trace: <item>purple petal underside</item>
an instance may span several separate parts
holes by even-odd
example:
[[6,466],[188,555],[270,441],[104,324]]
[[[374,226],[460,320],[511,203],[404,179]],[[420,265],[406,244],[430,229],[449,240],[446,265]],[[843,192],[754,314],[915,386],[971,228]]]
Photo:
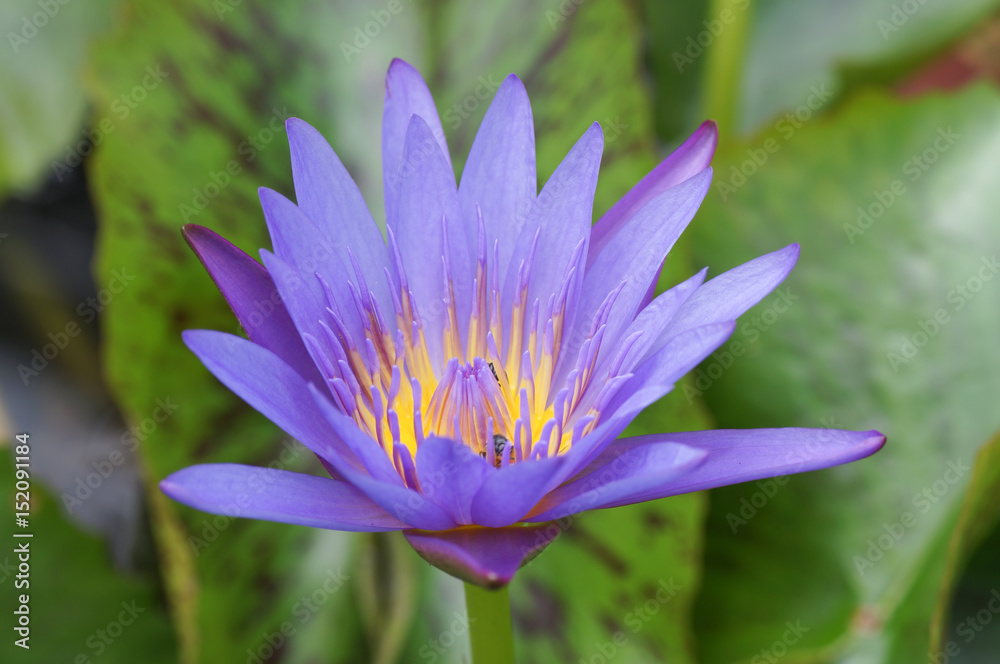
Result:
[[557,456],[544,459],[522,462],[503,467],[490,474],[472,501],[471,512],[473,523],[483,526],[498,528],[514,524],[530,511],[552,486],[553,482],[567,462],[567,456]]
[[508,584],[519,568],[536,556],[562,532],[556,524],[541,524],[533,526],[513,526],[505,528],[466,528],[434,533],[414,530],[404,531],[405,537],[421,557],[434,566],[467,582],[488,588],[499,588]]
[[184,236],[229,304],[241,325],[252,341],[276,354],[308,381],[319,380],[319,373],[301,340],[270,275],[262,265],[224,238],[207,228],[193,224],[183,226]]

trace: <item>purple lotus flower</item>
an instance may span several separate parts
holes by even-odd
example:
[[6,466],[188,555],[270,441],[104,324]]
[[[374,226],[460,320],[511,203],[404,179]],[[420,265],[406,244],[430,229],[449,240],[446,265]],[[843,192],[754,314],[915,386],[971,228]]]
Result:
[[230,304],[250,340],[216,331],[187,330],[183,340],[219,380],[318,456],[330,478],[233,464],[198,465],[175,472],[160,485],[173,499],[205,511],[348,531],[402,531],[422,557],[445,571],[482,586],[502,586],[560,531],[549,522],[586,510],[613,507],[740,482],[828,467],[869,456],[885,443],[879,432],[791,429],[675,433],[616,439],[627,425],[733,333],[736,318],[774,289],[791,272],[800,248],[793,244],[704,282],[705,269],[654,299],[652,294],[662,263],[709,189],[717,127],[708,121],[592,226],[592,206],[603,145],[602,130],[593,123],[537,194],[532,114],[522,82],[511,74],[499,88],[475,139],[458,187],[434,101],[418,72],[398,59],[388,69],[382,139],[387,238],[383,237],[354,182],[322,135],[298,118],[287,123],[297,204],[267,188],[259,192],[274,251],[261,251],[263,266],[208,229],[186,225],[185,236]]

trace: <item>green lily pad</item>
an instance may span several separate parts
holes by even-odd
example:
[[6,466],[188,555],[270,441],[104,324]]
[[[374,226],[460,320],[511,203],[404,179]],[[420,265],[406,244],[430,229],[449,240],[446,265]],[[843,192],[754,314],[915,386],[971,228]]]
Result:
[[994,180],[1000,99],[994,90],[978,86],[956,95],[902,102],[880,94],[862,94],[833,115],[788,132],[777,128],[723,149],[716,160],[716,179],[694,231],[698,261],[724,268],[797,240],[803,245],[800,263],[782,288],[788,307],[765,301],[743,318],[733,340],[745,344],[743,356],[725,357],[726,347],[701,367],[697,387],[721,427],[810,426],[882,430],[890,441],[877,456],[847,466],[793,478],[773,492],[754,484],[714,491],[708,526],[705,582],[695,614],[703,662],[735,662],[784,649],[809,662],[868,661],[901,664],[925,660],[941,582],[949,564],[948,549],[978,450],[1000,426],[995,407],[1000,371],[995,341],[1000,324],[1000,282],[996,255],[1000,242],[994,211],[1000,202]]
[[[95,133],[83,130],[87,108],[87,99],[80,78],[80,70],[85,52],[95,35],[109,27],[114,3],[110,0],[82,3],[53,0],[11,0],[0,7],[0,32],[4,43],[0,51],[0,155],[0,198],[10,189],[29,189],[46,177],[62,178],[72,166],[77,166],[92,149],[88,143],[97,143],[104,132]],[[123,104],[122,109],[95,120],[95,126],[103,119],[112,124],[119,122],[127,108]]]
[[[875,76],[878,70],[893,70],[927,57],[961,35],[997,8],[996,0],[956,0],[944,3],[921,0],[853,0],[831,3],[820,0],[763,0],[755,5],[754,23],[746,55],[741,90],[744,106],[738,129],[750,132],[781,111],[792,110],[808,102],[814,88],[834,96],[844,90],[843,70],[851,69],[859,80]],[[748,5],[750,0],[733,0],[736,5]]]
[[1000,633],[995,629],[989,630],[993,638],[978,638],[1000,613],[1000,593],[996,591],[1000,575],[995,564],[996,547],[1000,540],[1000,434],[978,452],[969,486],[956,525],[949,542],[945,573],[942,579],[931,634],[930,653],[942,653],[949,658],[957,657],[964,651],[968,658],[973,651],[978,653],[996,652],[995,646],[1000,642]]

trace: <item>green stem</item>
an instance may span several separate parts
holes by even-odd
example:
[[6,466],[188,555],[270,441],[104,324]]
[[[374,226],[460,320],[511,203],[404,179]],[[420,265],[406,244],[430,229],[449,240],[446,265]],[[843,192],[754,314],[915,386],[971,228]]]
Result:
[[743,63],[746,57],[746,40],[751,24],[753,7],[751,0],[710,0],[708,22],[714,21],[723,27],[707,50],[707,60],[704,74],[705,86],[703,116],[715,119],[724,133],[731,135],[737,131],[738,109]]
[[515,664],[510,605],[507,586],[497,590],[488,590],[472,584],[465,583],[465,592],[470,635],[472,664]]

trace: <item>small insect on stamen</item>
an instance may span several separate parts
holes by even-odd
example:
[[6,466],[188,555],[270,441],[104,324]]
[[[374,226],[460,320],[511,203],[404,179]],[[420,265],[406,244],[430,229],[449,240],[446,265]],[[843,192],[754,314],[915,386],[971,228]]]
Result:
[[[501,464],[502,456],[504,450],[510,441],[504,436],[496,433],[493,437],[493,441],[495,456],[495,466],[499,468]],[[510,460],[513,461],[514,455],[513,447],[510,447],[509,453],[510,455]],[[484,450],[478,454],[483,458],[487,458],[487,452]]]
[[500,385],[500,383],[498,375],[492,362],[489,362],[488,365],[490,369],[492,374],[499,385]]

